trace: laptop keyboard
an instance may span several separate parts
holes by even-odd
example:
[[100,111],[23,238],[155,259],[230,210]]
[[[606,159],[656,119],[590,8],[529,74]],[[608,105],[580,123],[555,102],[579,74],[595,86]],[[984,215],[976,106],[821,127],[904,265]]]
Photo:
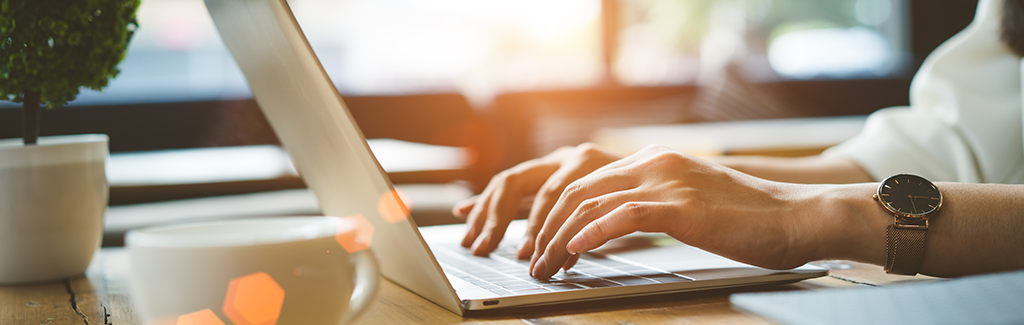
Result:
[[468,249],[462,247],[456,243],[451,244],[430,245],[435,257],[445,272],[452,276],[456,277],[501,296],[521,295],[596,288],[693,281],[688,278],[641,265],[617,261],[600,254],[592,253],[585,253],[570,271],[561,271],[548,280],[538,280],[528,275],[529,260],[517,260],[516,249],[511,246],[501,246],[487,257],[473,256]]

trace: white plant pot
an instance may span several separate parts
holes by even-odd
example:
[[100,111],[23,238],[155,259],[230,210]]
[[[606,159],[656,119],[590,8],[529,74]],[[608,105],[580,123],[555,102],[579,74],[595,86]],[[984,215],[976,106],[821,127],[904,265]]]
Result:
[[108,198],[108,187],[105,172],[105,165],[108,158],[108,137],[104,135],[74,135],[66,136],[40,137],[36,146],[23,146],[21,138],[0,140],[0,283],[25,283],[57,280],[83,274],[102,240],[103,218]]

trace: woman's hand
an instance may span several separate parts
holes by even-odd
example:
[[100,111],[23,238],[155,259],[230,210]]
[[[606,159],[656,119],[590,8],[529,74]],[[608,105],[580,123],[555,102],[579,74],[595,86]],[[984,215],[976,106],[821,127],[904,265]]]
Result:
[[[536,239],[536,247],[531,264],[531,275],[540,279],[550,278],[560,267],[568,269],[575,263],[580,253],[599,247],[607,241],[636,231],[663,232],[687,244],[745,263],[773,269],[785,269],[799,266],[817,257],[806,241],[816,239],[817,235],[804,233],[815,226],[802,224],[796,207],[806,207],[815,186],[780,183],[764,180],[660,146],[650,146],[631,156],[614,162],[568,184],[563,183],[570,177],[558,177],[555,186],[545,188],[561,195],[551,209]],[[531,213],[533,227],[539,222],[539,217]],[[533,212],[545,213],[547,209]]]
[[601,167],[620,158],[591,144],[584,143],[575,147],[562,147],[546,156],[524,162],[495,176],[480,195],[458,204],[452,209],[455,215],[467,219],[468,231],[462,243],[463,247],[470,247],[474,255],[486,255],[494,250],[503,237],[510,222],[514,219],[523,200],[534,199],[529,214],[527,230],[519,248],[518,257],[522,259],[529,257],[534,250],[535,237],[544,223],[544,220],[567,185]]
[[[528,229],[518,257],[534,254],[530,268],[532,276],[545,280],[562,268],[572,268],[580,253],[594,249],[608,241],[636,231],[662,232],[688,244],[743,263],[773,269],[788,269],[822,258],[848,259],[881,265],[885,260],[885,234],[894,217],[871,198],[879,185],[872,183],[810,185],[774,182],[659,146],[648,147],[622,160],[587,143],[576,147],[566,147],[544,157],[529,161],[498,174],[479,197],[455,207],[455,213],[469,219],[470,230],[463,243],[480,256],[494,250],[523,200],[535,196]],[[922,274],[952,276],[1021,269],[1024,264],[1024,257],[1022,204],[1024,185],[938,183],[944,198],[941,214],[931,217]],[[855,171],[847,181],[856,181],[868,177],[855,163],[841,163],[819,171]],[[809,165],[782,167],[793,174]]]

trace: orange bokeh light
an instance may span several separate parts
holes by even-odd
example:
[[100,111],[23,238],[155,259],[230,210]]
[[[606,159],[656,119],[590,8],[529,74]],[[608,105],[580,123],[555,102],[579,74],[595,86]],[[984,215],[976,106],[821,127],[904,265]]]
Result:
[[360,214],[357,214],[343,218],[340,222],[334,239],[350,254],[369,248],[372,242],[374,230],[374,226]]
[[218,318],[213,312],[212,310],[207,308],[203,310],[183,315],[177,318],[176,325],[225,325],[225,323]]
[[410,214],[410,207],[404,202],[409,202],[404,197],[403,193],[397,190],[393,190],[382,193],[378,200],[377,210],[381,217],[392,224],[400,222],[407,219]]
[[284,301],[285,291],[270,275],[264,272],[258,272],[235,278],[230,281],[223,307],[223,313],[237,325],[273,325],[277,323]]

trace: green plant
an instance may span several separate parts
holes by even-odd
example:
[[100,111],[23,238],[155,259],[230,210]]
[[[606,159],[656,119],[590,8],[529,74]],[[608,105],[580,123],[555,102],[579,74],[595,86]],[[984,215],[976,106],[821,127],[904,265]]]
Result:
[[62,106],[76,97],[81,87],[100,90],[106,86],[109,80],[118,74],[117,64],[123,59],[129,42],[137,26],[135,14],[141,0],[0,0],[0,83],[0,99],[23,103],[23,137],[25,144],[34,144],[38,135],[38,117],[40,105],[50,108]]

